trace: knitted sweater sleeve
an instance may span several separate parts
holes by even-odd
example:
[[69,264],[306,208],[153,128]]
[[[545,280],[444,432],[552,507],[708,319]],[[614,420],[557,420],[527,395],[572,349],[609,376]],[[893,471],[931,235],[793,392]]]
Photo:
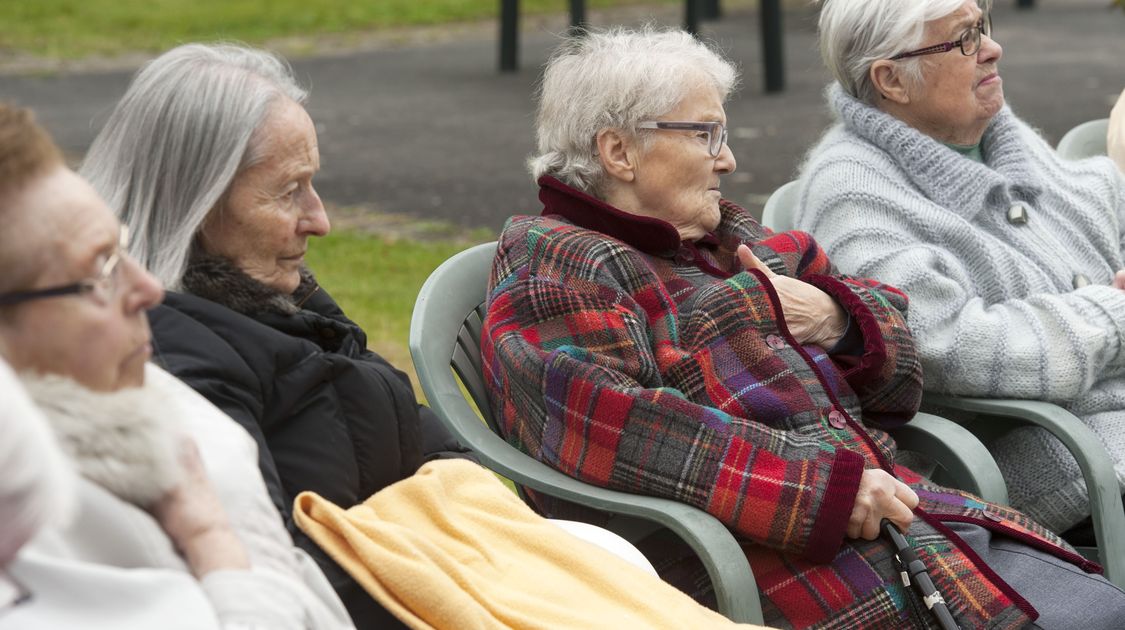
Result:
[[848,169],[821,168],[806,183],[798,225],[813,232],[844,271],[877,278],[899,288],[911,298],[909,324],[917,342],[928,389],[957,395],[1024,398],[1068,401],[1088,390],[1107,370],[1125,367],[1125,356],[1120,352],[1125,330],[1125,293],[1110,286],[1091,285],[1064,294],[1036,293],[1017,299],[990,302],[976,292],[982,273],[1003,282],[1003,269],[980,269],[978,265],[994,265],[986,250],[977,262],[970,261],[935,236],[940,220],[928,201],[911,192],[901,192],[910,186],[886,176],[877,189],[898,191],[891,195],[841,185],[841,177],[850,177]]
[[[493,402],[508,440],[538,459],[574,477],[600,486],[683,501],[713,514],[739,534],[759,543],[822,563],[831,559],[842,541],[863,468],[862,456],[809,435],[775,429],[757,419],[724,411],[715,400],[708,404],[693,403],[708,394],[685,395],[689,381],[718,398],[725,386],[715,367],[718,361],[763,359],[760,352],[745,352],[747,339],[724,341],[715,335],[725,319],[745,317],[745,309],[773,312],[756,276],[744,272],[699,293],[689,315],[672,323],[670,298],[654,285],[639,292],[625,279],[643,260],[595,243],[588,249],[563,248],[547,234],[533,235],[508,229],[498,252],[482,344],[482,356]],[[654,343],[653,325],[675,326],[675,341]],[[563,278],[554,272],[562,268],[573,272]],[[669,387],[662,375],[681,386]]]

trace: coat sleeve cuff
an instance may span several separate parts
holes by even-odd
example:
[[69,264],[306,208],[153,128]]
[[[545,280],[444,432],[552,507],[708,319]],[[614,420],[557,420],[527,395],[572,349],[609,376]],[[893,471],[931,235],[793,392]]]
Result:
[[851,356],[843,366],[843,376],[850,383],[865,383],[879,375],[887,358],[887,352],[880,323],[870,307],[846,284],[838,279],[823,275],[809,275],[802,279],[822,290],[839,303],[851,319],[851,326],[858,328],[858,333],[862,338],[862,352],[857,360]]
[[830,355],[853,356],[857,357],[861,356],[864,352],[863,336],[859,326],[855,323],[855,319],[845,310],[847,320],[844,333],[832,348],[826,352]]
[[864,459],[860,454],[843,449],[837,449],[829,478],[804,556],[809,560],[816,563],[826,563],[831,561],[839,551],[854,505],[864,467]]

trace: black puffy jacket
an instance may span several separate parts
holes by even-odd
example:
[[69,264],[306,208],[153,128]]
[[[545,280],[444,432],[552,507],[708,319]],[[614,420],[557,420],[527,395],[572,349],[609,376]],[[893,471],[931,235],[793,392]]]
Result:
[[184,293],[168,292],[163,304],[150,311],[155,360],[241,424],[258,443],[260,467],[268,489],[296,542],[315,558],[347,606],[359,629],[398,625],[337,564],[296,528],[290,515],[294,498],[301,491],[312,491],[343,507],[358,504],[380,489],[409,476],[430,459],[467,456],[428,408],[417,404],[408,377],[366,347],[366,335],[316,283],[311,274],[303,272],[301,286],[289,297],[257,282],[221,258],[194,260],[183,279]]

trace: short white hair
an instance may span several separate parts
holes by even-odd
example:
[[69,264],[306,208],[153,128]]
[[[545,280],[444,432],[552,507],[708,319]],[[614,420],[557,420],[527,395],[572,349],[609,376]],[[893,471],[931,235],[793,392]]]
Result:
[[146,64],[138,73],[88,152],[80,170],[131,231],[130,253],[168,288],[179,290],[196,236],[208,214],[222,201],[236,175],[259,159],[255,134],[277,101],[287,98],[302,105],[308,93],[298,85],[287,62],[272,53],[232,44],[189,44],[172,49]]
[[533,179],[549,174],[582,191],[596,194],[606,174],[596,154],[596,134],[603,129],[616,129],[636,138],[636,123],[664,115],[673,110],[701,83],[713,85],[724,102],[736,86],[739,77],[736,67],[710,46],[681,30],[661,30],[648,26],[638,30],[619,28],[566,38],[554,52],[547,63],[538,91],[537,153],[527,162]]
[[[870,68],[875,61],[890,58],[900,53],[922,47],[925,23],[951,15],[962,6],[965,0],[821,0],[822,6],[819,21],[819,46],[824,63],[845,92],[865,102],[874,103],[879,95],[870,79]],[[902,61],[900,66],[908,81],[919,82],[921,78],[921,58],[910,58]],[[976,0],[986,13],[990,8],[991,0]]]

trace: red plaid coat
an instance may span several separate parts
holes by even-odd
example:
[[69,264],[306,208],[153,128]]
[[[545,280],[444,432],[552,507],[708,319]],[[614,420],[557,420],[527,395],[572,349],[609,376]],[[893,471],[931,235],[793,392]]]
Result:
[[[895,472],[918,492],[921,501],[908,536],[963,627],[1015,628],[1038,616],[1034,609],[995,574],[943,522],[969,521],[1064,557],[1087,571],[1101,570],[1021,514],[964,493],[931,485],[894,463],[895,445],[883,428],[907,422],[918,409],[922,374],[903,316],[907,299],[892,287],[837,274],[821,248],[804,232],[771,233],[736,205],[723,201],[721,224],[715,233],[696,243],[681,243],[677,231],[665,222],[626,214],[548,177],[540,180],[543,217],[513,217],[502,232],[492,274],[481,350],[492,402],[508,440],[533,456],[574,477],[611,488],[685,501],[715,515],[744,540],[770,625],[783,627],[900,628],[910,624],[916,595],[901,587],[887,542],[845,539],[845,530],[863,469],[876,467]],[[797,345],[786,327],[775,291],[763,273],[742,271],[734,251],[744,241],[777,273],[797,277],[831,294],[845,309],[863,336],[860,356],[830,356],[817,347]]]

